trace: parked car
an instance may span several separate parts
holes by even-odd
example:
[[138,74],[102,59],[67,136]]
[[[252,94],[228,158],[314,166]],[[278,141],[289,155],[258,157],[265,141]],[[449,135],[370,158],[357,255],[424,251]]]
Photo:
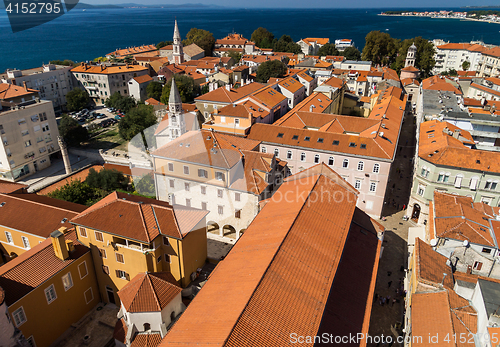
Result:
[[113,118],[118,121],[122,118],[118,115],[117,115]]
[[106,115],[101,113],[97,113],[96,116],[97,119],[101,119],[106,118]]

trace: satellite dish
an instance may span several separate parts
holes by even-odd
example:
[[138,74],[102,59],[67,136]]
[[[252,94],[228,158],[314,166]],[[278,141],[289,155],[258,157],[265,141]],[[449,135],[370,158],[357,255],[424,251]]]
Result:
[[434,238],[434,240],[433,238],[430,242],[430,244],[432,247],[436,247],[438,242],[438,240]]
[[470,246],[469,245],[469,241],[468,240],[464,240],[463,242],[463,246],[466,247]]

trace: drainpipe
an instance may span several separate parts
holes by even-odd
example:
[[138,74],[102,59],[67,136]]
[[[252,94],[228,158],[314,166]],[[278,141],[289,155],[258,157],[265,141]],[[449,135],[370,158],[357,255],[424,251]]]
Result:
[[183,276],[181,262],[181,253],[179,245],[179,241],[177,238],[177,250],[178,254],[179,270],[181,278],[181,287],[182,285],[182,280]]

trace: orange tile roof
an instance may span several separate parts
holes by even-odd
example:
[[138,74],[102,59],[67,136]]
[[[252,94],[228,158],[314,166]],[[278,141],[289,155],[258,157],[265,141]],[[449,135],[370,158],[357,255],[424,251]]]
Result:
[[92,169],[98,172],[103,169],[103,165],[94,165],[92,166],[80,171],[78,171],[44,188],[37,192],[37,194],[46,195],[74,181],[85,181],[88,175],[90,170]]
[[[255,102],[260,103],[264,106],[270,108],[274,108],[285,100],[287,99],[284,95],[274,89],[270,86],[260,90],[259,90],[251,94],[249,98]],[[298,82],[296,82],[299,88],[303,86]]]
[[500,47],[497,46],[490,49],[486,50],[482,52],[483,55],[492,56],[498,58],[500,58]]
[[149,68],[138,65],[117,65],[113,66],[99,65],[89,65],[85,66],[85,64],[76,67],[71,70],[71,72],[76,73],[81,73],[104,74],[115,74],[119,73],[132,72],[147,71]]
[[324,84],[337,88],[342,88],[346,82],[341,79],[333,76],[331,77],[322,84]]
[[310,45],[313,43],[320,44],[320,45],[324,45],[328,43],[329,43],[329,38],[305,38],[301,40]]
[[333,66],[333,64],[328,62],[319,60],[314,66],[316,68],[329,68]]
[[298,74],[297,72],[297,76],[305,80],[307,81],[305,82],[312,82],[314,79],[314,77],[313,77],[308,74],[307,74],[306,70],[301,70]]
[[[412,337],[418,336],[422,337],[422,343],[417,343],[413,342],[412,345],[437,346],[475,346],[474,342],[467,339],[465,343],[453,338],[455,336],[471,336],[477,332],[477,313],[467,300],[459,296],[452,290],[441,290],[441,291],[430,293],[413,293],[412,300],[411,320],[412,324]],[[435,342],[429,342],[430,336],[439,336]],[[450,337],[448,340],[445,339],[446,335]]]
[[[0,286],[5,290],[5,300],[8,306],[10,306],[52,277],[79,259],[91,250],[78,241],[74,230],[68,232],[64,235],[65,239],[73,242],[75,250],[71,252],[66,260],[62,260],[56,256],[50,238],[44,241],[0,267]],[[87,264],[88,271],[92,271],[91,264]],[[40,222],[41,218],[36,220]]]
[[475,88],[494,95],[498,97],[500,97],[500,91],[494,90],[496,89],[489,88],[483,85],[472,82],[470,85],[470,88]]
[[414,84],[418,86],[420,85],[419,81],[415,79],[407,78],[402,80],[401,81],[402,85],[406,87],[407,85]]
[[0,192],[1,194],[20,193],[26,190],[29,187],[26,185],[21,183],[13,182],[5,180],[0,180]]
[[298,81],[294,78],[292,77],[288,77],[278,82],[278,85],[286,89],[292,93],[294,93],[298,91],[302,88],[304,88],[304,86]]
[[[337,174],[325,165],[319,164],[311,169],[287,178],[235,245],[224,261],[220,262],[202,289],[163,340],[162,345],[167,346],[205,345],[209,344],[223,346],[282,346],[290,344],[290,332],[295,332],[300,336],[314,336],[320,329],[323,317],[330,317],[340,312],[329,310],[329,304],[337,304],[328,298],[333,287],[343,284],[336,279],[355,209],[357,192]],[[331,196],[337,192],[346,197],[341,203],[331,199],[324,201],[314,198],[320,191]],[[362,316],[357,325],[362,325],[364,318],[366,298],[370,296],[365,294],[361,307]],[[370,262],[369,270],[370,274],[366,284],[370,286],[373,267]],[[292,198],[281,199],[288,192],[292,192]]]
[[226,116],[244,118],[251,118],[249,117],[258,118],[264,118],[270,114],[269,111],[263,109],[251,101],[248,100],[243,103],[239,104],[234,104],[226,106],[218,110],[218,116]]
[[421,71],[413,66],[408,66],[404,68],[400,71],[408,71],[412,72]]
[[[395,153],[396,144],[398,139],[406,102],[390,94],[396,91],[402,96],[402,89],[392,87],[387,90],[373,109],[368,118],[320,114],[319,113],[297,112],[297,116],[293,114],[277,125],[261,124],[254,124],[250,130],[248,138],[274,144],[319,149],[335,152],[381,158],[392,159]],[[307,129],[308,123],[316,130]],[[340,142],[332,147],[333,141]],[[309,137],[309,141],[305,141],[305,137]],[[288,124],[284,127],[285,120]],[[366,145],[362,149],[361,144]]]
[[464,94],[451,83],[446,81],[451,81],[446,78],[442,76],[438,75],[436,75],[428,78],[422,81],[422,88],[424,89],[433,90],[450,91],[458,95]]
[[234,33],[232,34],[230,34],[222,39],[218,39],[216,40],[216,44],[244,44],[250,41],[241,35],[242,34]]
[[400,81],[399,77],[396,71],[392,69],[385,67],[383,67],[382,70],[384,74],[384,79],[388,79],[396,81]]
[[153,98],[148,98],[150,99],[145,100],[145,104],[148,105],[155,105],[160,106],[164,106],[166,105],[162,103]]
[[199,221],[206,215],[206,211],[191,209],[187,216],[188,220],[181,220],[177,215],[184,210],[180,205],[174,208],[166,202],[137,196],[119,192],[114,192],[109,195],[72,219],[71,223],[130,239],[145,243],[150,243],[160,234],[170,237],[180,239],[184,238]]
[[472,45],[469,43],[448,43],[443,45],[437,46],[438,49],[445,50],[468,50]]
[[[285,118],[293,113],[300,111],[313,112],[324,113],[327,108],[331,105],[333,101],[324,94],[322,93],[313,93],[307,97],[298,104],[283,117],[280,120]],[[277,122],[274,124],[281,124]],[[312,111],[311,110],[311,106],[315,106],[312,107]]]
[[223,87],[217,89],[213,91],[202,95],[194,99],[197,102],[210,101],[214,102],[227,103],[232,103],[241,99],[265,87],[265,85],[255,82],[251,83],[236,89],[227,90]]
[[182,289],[174,278],[170,272],[158,272],[156,273],[139,273],[117,293],[121,301],[127,312],[160,312],[176,297],[180,294]]
[[127,325],[123,318],[121,318],[116,322],[113,334],[113,338],[116,340],[120,341],[121,343],[126,344],[126,340],[127,332],[128,332]]
[[130,345],[130,347],[155,347],[159,345],[161,343],[162,339],[160,334],[158,333],[140,333],[136,335],[135,335],[134,339]]
[[[472,149],[467,146],[463,143],[474,144],[474,140],[468,131],[462,130],[455,126],[447,122],[440,122],[437,120],[422,122],[420,129],[419,142],[419,157],[436,165],[440,165],[452,167],[460,167],[464,169],[484,171],[487,172],[500,172],[500,153],[491,151]],[[445,128],[454,133],[455,130],[460,132],[460,139],[456,139],[451,135],[444,132]],[[430,134],[435,136],[429,137]]]
[[435,218],[433,222],[437,237],[453,239],[461,241],[467,240],[472,243],[495,247],[495,241],[492,236],[492,231],[488,219],[494,219],[493,211],[491,207],[483,203],[478,203],[474,205],[472,198],[453,195],[436,191],[434,193],[434,204]]
[[7,100],[20,97],[29,95],[34,93],[38,94],[38,90],[33,89],[6,83],[0,83],[0,100]]
[[107,56],[113,55],[116,57],[120,57],[130,55],[141,54],[147,52],[154,51],[158,50],[157,49],[155,45],[144,45],[142,46],[132,47],[124,49],[120,49],[113,52],[107,54]]
[[416,265],[415,269],[418,282],[438,288],[440,288],[442,282],[444,287],[453,290],[454,285],[452,269],[447,264],[448,258],[433,250],[431,246],[426,243],[419,238],[415,240],[414,254]]
[[[46,197],[40,196],[33,194],[23,193],[25,194],[0,194],[0,203],[4,203],[0,209],[0,225],[45,238],[49,237],[50,233],[61,227],[71,228],[69,220],[77,215],[79,210],[84,206]],[[29,216],[29,218],[19,218],[24,215]],[[58,207],[60,201],[64,207]],[[36,201],[36,199],[44,200],[42,202]],[[65,219],[65,223],[60,223]]]
[[471,98],[464,98],[464,106],[481,107],[482,107],[482,105],[481,100],[479,100]]
[[153,80],[149,75],[144,75],[136,77],[132,78],[138,83],[141,84],[149,82]]

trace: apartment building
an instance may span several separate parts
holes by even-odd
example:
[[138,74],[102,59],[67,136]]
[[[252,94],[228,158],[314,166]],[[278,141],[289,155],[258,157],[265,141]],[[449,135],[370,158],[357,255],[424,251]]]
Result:
[[[69,329],[97,305],[101,300],[95,275],[93,269],[93,261],[90,249],[79,242],[74,231],[61,227],[60,230],[53,231],[48,239],[36,244],[33,248],[0,267],[0,287],[5,291],[5,302],[8,308],[9,319],[23,334],[30,346],[45,347],[51,346],[59,336]],[[32,224],[37,224],[40,220],[31,219]]]
[[328,43],[329,43],[329,38],[304,38],[297,42],[298,45],[300,45],[303,54],[306,55],[311,55],[315,56],[318,55],[319,48]]
[[477,71],[482,57],[482,53],[488,50],[482,43],[474,42],[469,43],[448,43],[436,46],[436,52],[434,56],[436,63],[432,71],[435,74],[439,74],[445,71],[449,71],[453,69],[457,71],[463,70],[462,64],[466,61],[470,64],[468,70],[473,71]]
[[69,221],[76,227],[79,241],[91,248],[101,297],[104,302],[118,304],[117,292],[139,273],[168,271],[185,288],[189,282],[191,274],[204,265],[207,257],[205,211],[178,207],[174,208],[167,203],[124,193],[114,192]]
[[419,136],[414,167],[413,183],[407,212],[407,216],[420,225],[430,223],[429,204],[433,199],[435,190],[441,191],[452,194],[464,195],[472,198],[473,202],[483,202],[491,206],[500,206],[500,192],[498,188],[498,182],[500,178],[500,167],[498,166],[500,153],[496,152],[474,149],[475,143],[469,132],[461,129],[447,122],[441,122],[436,120],[420,123]]
[[122,95],[128,96],[129,92],[128,83],[132,78],[147,75],[149,71],[148,68],[139,65],[121,64],[102,64],[96,65],[83,63],[79,66],[74,68],[70,71],[77,81],[77,86],[87,91],[92,101],[99,105],[103,105],[106,99],[116,92]]
[[[162,341],[161,346],[178,346],[211,344],[222,346],[285,346],[300,343],[302,336],[331,336],[331,343],[342,336],[367,334],[370,319],[384,227],[356,208],[357,191],[327,166],[320,164],[294,176],[289,177],[269,200],[231,251],[212,273],[206,283]],[[338,300],[348,292],[350,300]],[[332,196],[344,196],[341,201]]]
[[497,46],[481,52],[481,58],[478,64],[477,69],[479,77],[494,77],[500,75],[500,47]]
[[73,67],[50,64],[38,68],[23,70],[7,70],[5,74],[0,75],[0,83],[8,83],[20,86],[24,86],[25,82],[27,88],[39,90],[41,99],[51,101],[55,112],[60,113],[66,110],[66,95],[74,88],[74,81],[70,71]]
[[296,173],[323,162],[333,169],[361,193],[357,206],[373,217],[380,217],[386,192],[389,173],[394,159],[406,105],[406,100],[400,88],[392,87],[380,94],[369,116],[365,118],[309,112],[290,112],[289,115],[271,125],[265,124],[254,124],[251,129],[248,138],[254,140],[260,141],[259,150],[264,153],[273,153],[276,157],[286,161],[292,173]]
[[148,75],[141,75],[133,78],[128,81],[128,90],[129,90],[128,94],[132,97],[138,102],[145,101],[147,98],[147,94],[146,87],[154,80]]
[[16,85],[3,83],[0,86],[0,136],[2,140],[0,144],[0,172],[1,178],[14,181],[24,176],[34,173],[51,165],[51,154],[60,151],[57,139],[59,135],[54,109],[51,101],[40,100],[38,91],[29,88],[25,85],[21,87]]
[[216,40],[213,52],[214,56],[218,57],[222,57],[230,51],[235,51],[244,54],[253,54],[257,53],[255,43],[247,39],[240,34],[236,33],[233,33],[221,39]]
[[485,77],[487,78],[472,80],[468,89],[468,96],[480,100],[485,100],[500,101],[500,78],[496,77]]
[[156,193],[159,200],[168,201],[172,204],[201,209],[210,213],[206,216],[207,223],[217,236],[238,239],[257,214],[259,210],[259,202],[270,197],[287,174],[286,162],[278,160],[272,155],[255,152],[260,142],[239,137],[207,130],[203,130],[196,132],[189,132],[160,148],[152,153],[154,168]]

